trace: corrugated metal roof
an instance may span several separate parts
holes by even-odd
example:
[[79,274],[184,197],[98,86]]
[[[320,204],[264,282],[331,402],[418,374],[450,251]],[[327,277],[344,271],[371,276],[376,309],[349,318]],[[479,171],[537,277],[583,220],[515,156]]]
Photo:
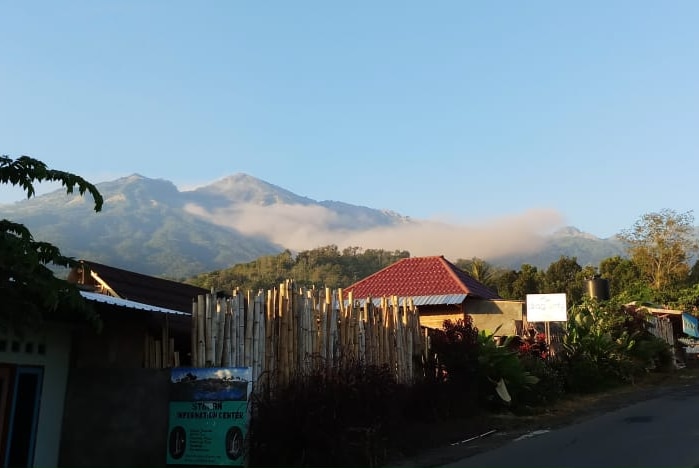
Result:
[[159,307],[119,298],[103,294],[83,291],[79,293],[86,299],[91,301],[109,304],[128,308],[169,314],[182,315],[191,315],[190,313]]
[[[412,297],[413,303],[415,306],[436,305],[446,305],[461,304],[466,299],[467,295],[465,294],[447,294],[443,295],[438,295],[420,296]],[[372,304],[377,307],[381,305],[381,298],[372,298]],[[398,300],[400,306],[404,306],[406,301],[411,298],[399,297]],[[354,299],[354,302],[359,304],[359,306],[364,306],[366,299]],[[346,299],[344,302],[347,307],[348,301]]]
[[[86,269],[95,274],[104,282],[120,297],[128,300],[172,310],[191,311],[191,303],[196,297],[210,292],[206,289],[187,284],[146,275],[86,260],[81,260],[79,269]],[[73,276],[77,279],[81,276],[86,276],[84,284],[89,285],[94,284],[94,280],[88,275],[79,275],[76,268]]]
[[343,289],[345,295],[352,290],[354,297],[377,297],[397,295],[404,297],[425,297],[466,295],[486,299],[501,299],[496,293],[448,261],[442,256],[433,256],[429,257],[416,257],[403,259]]

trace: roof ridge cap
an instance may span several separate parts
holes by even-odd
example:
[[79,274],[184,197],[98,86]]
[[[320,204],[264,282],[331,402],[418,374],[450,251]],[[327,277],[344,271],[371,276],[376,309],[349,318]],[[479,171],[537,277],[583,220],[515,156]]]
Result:
[[454,268],[459,268],[450,262],[443,256],[439,256],[441,264],[447,269],[450,276],[456,283],[463,292],[467,295],[471,295],[471,292],[469,291],[467,286],[463,283],[454,270]]

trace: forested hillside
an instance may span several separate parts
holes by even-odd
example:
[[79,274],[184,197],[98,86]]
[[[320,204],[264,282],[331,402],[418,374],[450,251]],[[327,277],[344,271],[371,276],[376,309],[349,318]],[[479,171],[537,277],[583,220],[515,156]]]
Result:
[[403,258],[411,257],[408,251],[363,250],[359,247],[351,247],[340,250],[335,244],[315,249],[301,252],[294,256],[288,249],[277,255],[263,256],[251,262],[239,264],[232,267],[203,274],[191,278],[188,282],[203,287],[218,290],[229,291],[236,287],[247,290],[267,289],[292,277],[299,285],[336,288],[345,287]]

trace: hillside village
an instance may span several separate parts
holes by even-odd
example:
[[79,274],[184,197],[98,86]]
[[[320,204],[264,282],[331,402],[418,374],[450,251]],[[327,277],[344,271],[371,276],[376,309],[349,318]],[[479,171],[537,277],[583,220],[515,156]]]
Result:
[[[186,284],[86,259],[77,262],[35,241],[23,225],[4,220],[3,288],[6,334],[0,345],[7,376],[27,390],[7,395],[12,417],[6,429],[6,456],[12,466],[155,466],[198,461],[195,445],[217,456],[212,441],[187,442],[195,433],[173,424],[173,418],[230,418],[228,459],[251,466],[354,464],[378,466],[430,447],[430,440],[414,441],[423,424],[439,425],[456,420],[474,421],[484,414],[542,412],[565,398],[621,387],[659,373],[676,374],[696,361],[699,266],[690,264],[696,246],[691,214],[666,210],[646,215],[623,236],[628,255],[607,257],[594,266],[581,266],[575,257],[562,256],[543,270],[525,263],[518,269],[498,268],[479,258],[450,260],[441,255],[411,256],[409,252],[325,247],[293,254],[287,251],[191,278]],[[31,184],[45,167],[37,160],[2,158],[1,182]],[[98,211],[103,200],[98,188],[77,176],[47,172],[90,194]],[[197,403],[197,411],[176,410],[170,395],[214,403]],[[283,421],[296,419],[299,411],[305,415],[305,431],[287,431]],[[57,203],[56,193],[25,202],[39,213],[42,201]],[[668,251],[655,244],[659,234],[675,241]],[[660,256],[673,266],[662,270],[647,267]],[[68,268],[65,279],[56,277],[49,264]],[[84,197],[83,216],[99,218],[103,213],[86,213],[90,199]],[[538,309],[533,302],[555,300],[553,308]],[[198,378],[207,369],[228,374]],[[26,430],[16,422],[20,417],[32,422]],[[115,437],[102,437],[105,421]],[[233,378],[230,371],[244,368],[248,371]],[[27,251],[37,255],[28,264]]]

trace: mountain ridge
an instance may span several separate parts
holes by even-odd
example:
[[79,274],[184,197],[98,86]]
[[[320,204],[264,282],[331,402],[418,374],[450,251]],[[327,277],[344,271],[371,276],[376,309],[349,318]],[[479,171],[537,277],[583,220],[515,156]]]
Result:
[[[64,254],[156,276],[183,278],[228,267],[278,253],[290,247],[277,242],[270,233],[298,229],[298,223],[307,222],[298,232],[298,236],[310,235],[323,230],[331,240],[371,230],[378,231],[416,225],[417,221],[391,210],[370,208],[333,200],[317,201],[244,173],[235,173],[191,190],[180,190],[172,181],[135,174],[96,184],[105,199],[103,212],[95,214],[89,206],[89,200],[76,194],[68,195],[61,189],[12,204],[0,204],[4,217],[25,224],[36,238],[58,245]],[[518,269],[524,262],[543,268],[563,255],[577,257],[580,264],[596,264],[606,256],[623,255],[621,244],[615,239],[602,239],[568,225],[547,236],[544,248],[526,254],[482,257],[497,266]],[[433,248],[439,254],[439,240]],[[411,250],[396,244],[395,249]]]

